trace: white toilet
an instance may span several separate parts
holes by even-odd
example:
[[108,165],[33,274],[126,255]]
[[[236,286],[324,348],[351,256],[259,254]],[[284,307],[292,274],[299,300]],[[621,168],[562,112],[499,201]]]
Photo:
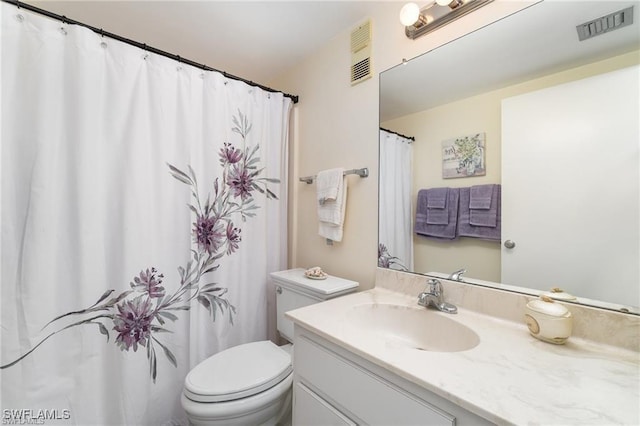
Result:
[[[293,346],[289,344],[279,347],[270,341],[259,341],[236,346],[215,354],[194,367],[186,376],[181,402],[191,425],[261,425],[290,424],[291,418],[292,358]],[[282,337],[293,343],[293,323],[284,317],[285,312],[353,292],[359,286],[356,282],[330,276],[323,280],[315,280],[304,277],[304,269],[293,269],[269,274],[276,287],[277,329]]]

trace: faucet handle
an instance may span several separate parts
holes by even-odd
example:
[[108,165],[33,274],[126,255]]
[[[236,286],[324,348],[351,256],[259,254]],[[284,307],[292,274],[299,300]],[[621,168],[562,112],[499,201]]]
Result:
[[443,290],[442,283],[437,279],[432,278],[427,281],[428,289],[429,287],[429,292],[435,295],[439,295],[443,293]]
[[462,275],[467,272],[465,268],[463,268],[454,272],[449,275],[448,279],[458,281],[462,281]]

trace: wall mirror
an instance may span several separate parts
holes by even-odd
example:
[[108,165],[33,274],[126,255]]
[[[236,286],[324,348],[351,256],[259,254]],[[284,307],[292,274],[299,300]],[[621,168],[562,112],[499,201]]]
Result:
[[[640,6],[634,1],[542,1],[380,74],[380,139],[379,266],[445,278],[458,269],[466,269],[459,279],[469,284],[491,286],[534,295],[560,288],[555,294],[571,301],[640,315]],[[470,188],[491,184],[501,191],[497,236],[491,232],[476,237],[436,238],[415,233],[418,191],[433,188]],[[465,148],[474,152],[472,162],[462,156]],[[579,30],[596,34],[580,41]]]

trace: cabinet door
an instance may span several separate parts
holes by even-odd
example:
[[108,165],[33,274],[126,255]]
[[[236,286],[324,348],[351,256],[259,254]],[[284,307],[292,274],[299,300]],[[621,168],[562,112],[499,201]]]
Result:
[[313,426],[356,425],[327,402],[307,387],[300,383],[296,383],[294,390],[293,424],[298,425]]
[[[346,360],[303,336],[297,336],[295,346],[294,368],[301,381],[310,383],[321,392],[337,402],[364,423],[371,425],[414,425],[421,424],[439,426],[455,426],[455,417],[402,390],[393,384]],[[305,424],[304,421],[296,424]]]

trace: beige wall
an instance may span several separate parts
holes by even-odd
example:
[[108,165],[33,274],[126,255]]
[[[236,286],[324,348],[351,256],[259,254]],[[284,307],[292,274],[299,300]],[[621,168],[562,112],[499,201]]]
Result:
[[[320,266],[329,273],[358,281],[363,289],[371,288],[374,283],[377,253],[378,108],[378,74],[402,62],[403,57],[409,59],[525,7],[534,2],[498,0],[433,33],[414,40],[407,39],[397,14],[405,2],[371,2],[370,14],[363,17],[297,66],[268,84],[301,97],[296,107],[291,147],[290,200],[290,267],[303,267]],[[335,167],[355,168],[368,167],[372,173],[366,180],[350,175],[344,240],[329,247],[317,232],[317,219],[314,200],[315,186],[298,182],[298,177],[315,174],[320,170]],[[352,87],[349,80],[351,30],[367,19],[372,19],[374,77]]]
[[[637,64],[640,58],[640,52],[636,51],[606,60],[554,74],[502,89],[489,92],[382,123],[382,127],[417,138],[413,146],[414,157],[412,198],[416,198],[419,189],[444,186],[457,187],[501,182],[501,101],[506,98]],[[501,283],[500,244],[469,238],[444,243],[419,236],[414,236],[414,270],[422,272],[449,272],[465,267],[471,277]],[[463,179],[441,179],[441,141],[478,132],[486,132],[486,176]]]

